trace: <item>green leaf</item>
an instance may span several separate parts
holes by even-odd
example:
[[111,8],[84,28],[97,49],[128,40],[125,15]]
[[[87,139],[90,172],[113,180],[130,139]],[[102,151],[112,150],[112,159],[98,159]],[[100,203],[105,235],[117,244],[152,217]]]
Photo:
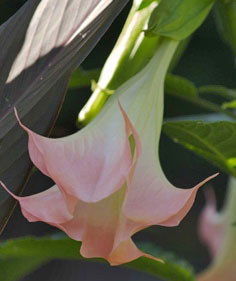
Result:
[[148,24],[148,30],[146,31],[147,35],[159,35],[169,37],[176,40],[181,40],[187,37],[192,33],[199,27],[206,17],[210,11],[213,5],[214,0],[162,0],[158,6],[155,9],[152,14]]
[[[84,260],[79,251],[81,243],[60,235],[61,236],[55,236],[39,238],[35,238],[31,237],[12,240],[0,244],[0,259],[16,260],[20,258],[27,261],[32,258],[37,258],[38,260],[38,265],[41,265],[43,261],[47,261],[54,258],[64,259],[66,258]],[[154,249],[153,245],[147,248],[142,243],[141,247],[144,248],[159,258],[163,258],[164,263],[144,257],[138,259],[123,266],[145,272],[168,281],[193,281],[195,280],[191,269],[185,268],[186,264],[176,262],[176,260],[168,260],[163,252],[152,250]],[[91,261],[106,262],[103,259],[86,259],[86,261]],[[37,260],[32,260],[32,270],[34,270],[37,263]],[[29,272],[29,267],[25,270]]]
[[0,244],[0,258],[8,258],[29,257],[34,257],[51,259],[54,258],[83,259],[79,252],[81,243],[74,240],[70,239],[63,235],[48,236],[40,238],[28,237],[16,239],[9,240]]
[[[232,119],[236,119],[236,115],[232,112],[227,110],[221,106],[210,101],[204,99],[199,96],[199,91],[193,83],[185,78],[176,75],[170,74],[168,74],[166,78],[165,85],[165,92],[170,95],[173,95],[184,100],[188,102],[190,102],[211,112],[218,112],[223,113],[228,116]],[[221,86],[205,86],[200,88],[200,91],[203,92],[210,91],[221,95],[222,96],[227,94],[225,94],[226,90],[228,94],[227,96],[225,97],[229,99],[229,94],[231,97],[234,93],[234,90],[230,90],[225,88]]]
[[154,2],[158,3],[161,1],[159,0],[142,0],[140,4],[140,1],[139,0],[137,1],[134,0],[134,4],[136,5],[136,9],[139,10],[141,10],[149,6],[150,4]]
[[234,52],[234,56],[236,53],[236,31],[235,33],[236,27],[236,1],[234,0],[219,0],[216,2],[215,11],[215,15],[216,13],[215,19],[217,23],[217,26],[222,36],[227,42],[231,47]]
[[182,121],[178,122],[168,122],[163,125],[164,132],[172,138],[176,142],[181,144],[190,150],[196,153],[209,161],[227,173],[236,176],[236,123],[228,122],[226,121],[210,123],[206,123],[199,121]]
[[19,257],[19,258],[0,259],[0,271],[1,269],[0,281],[14,281],[24,277],[27,274],[31,272],[43,264],[46,260],[45,258],[41,259],[41,258],[34,257],[26,258]]
[[141,249],[145,252],[162,259],[165,263],[157,263],[156,261],[148,259],[144,257],[138,259],[126,265],[131,268],[138,269],[151,274],[156,275],[155,272],[158,271],[157,277],[161,278],[168,281],[193,281],[195,280],[193,268],[187,261],[181,259],[171,252],[167,252],[159,248],[155,245],[151,243],[139,243],[138,245],[140,249]]
[[165,81],[165,91],[168,93],[173,93],[176,95],[186,97],[196,97],[198,96],[198,92],[196,86],[190,81],[183,77],[171,74],[167,74]]
[[225,109],[229,108],[232,109],[236,109],[236,100],[234,100],[230,102],[223,103],[222,108]]
[[208,86],[203,86],[198,89],[199,94],[208,94],[217,95],[222,97],[228,100],[232,100],[236,99],[236,89],[230,89],[223,86],[215,85],[206,85]]

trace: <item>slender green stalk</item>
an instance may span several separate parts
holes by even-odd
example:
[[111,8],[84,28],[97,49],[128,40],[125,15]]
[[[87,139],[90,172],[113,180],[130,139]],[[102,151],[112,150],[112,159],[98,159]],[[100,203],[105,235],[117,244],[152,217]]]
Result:
[[[107,60],[101,73],[99,80],[96,84],[92,95],[78,116],[78,126],[85,125],[94,118],[101,109],[111,93],[131,77],[142,69],[146,65],[153,55],[159,43],[160,39],[159,37],[145,37],[143,31],[146,27],[147,22],[154,8],[158,5],[158,1],[154,1],[140,8],[140,2],[145,2],[136,0],[134,3],[120,36],[113,50]],[[136,5],[138,1],[139,5]]]

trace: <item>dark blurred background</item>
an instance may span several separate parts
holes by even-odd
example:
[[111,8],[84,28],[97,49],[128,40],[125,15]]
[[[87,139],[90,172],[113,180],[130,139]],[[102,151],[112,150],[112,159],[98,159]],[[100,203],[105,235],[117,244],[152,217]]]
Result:
[[[213,12],[194,34],[184,54],[173,72],[188,78],[198,86],[210,84],[224,85],[232,88],[236,88],[234,59],[230,49],[221,39],[216,29]],[[133,240],[151,242],[164,249],[175,252],[180,258],[184,258],[193,265],[196,271],[202,270],[210,262],[207,250],[199,241],[197,233],[197,222],[199,213],[204,203],[204,198],[202,190],[200,190],[193,208],[178,228],[169,228],[154,226],[135,235]],[[21,280],[28,281],[48,280],[73,281],[77,280],[90,281],[122,280],[137,281],[154,281],[156,278],[119,267],[113,267],[82,262],[70,261],[53,261]],[[166,136],[162,134],[160,145],[160,157],[163,169],[167,177],[174,185],[184,188],[192,187],[206,177],[218,171],[215,167],[173,142]],[[76,130],[75,123],[78,113],[90,95],[90,88],[75,90],[69,90],[66,96],[65,102],[55,128],[54,133],[70,134]],[[84,69],[102,67],[116,41],[129,10],[131,4],[130,2],[82,65]],[[0,240],[30,235],[41,235],[57,231],[42,223],[28,223],[21,214],[18,206],[10,220]],[[169,118],[192,114],[208,113],[197,107],[171,96],[165,96],[165,117]],[[35,173],[24,193],[26,195],[36,193],[52,185],[51,181],[39,173]],[[9,17],[22,5],[24,1],[16,0],[0,0],[0,23],[4,22]],[[221,172],[218,177],[210,183],[215,189],[220,208],[223,201],[228,177]]]

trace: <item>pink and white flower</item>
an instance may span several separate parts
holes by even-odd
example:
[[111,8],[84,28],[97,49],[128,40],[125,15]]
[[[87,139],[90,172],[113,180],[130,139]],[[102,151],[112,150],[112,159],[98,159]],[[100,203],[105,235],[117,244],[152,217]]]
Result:
[[75,240],[82,241],[81,253],[85,258],[100,257],[107,259],[112,265],[116,265],[131,261],[141,256],[146,255],[137,248],[131,238],[134,233],[152,225],[177,226],[192,206],[199,187],[214,176],[210,177],[191,189],[179,189],[170,184],[162,171],[158,158],[158,146],[162,123],[163,107],[163,91],[165,75],[172,56],[178,44],[177,42],[166,39],[161,44],[156,54],[145,68],[135,76],[121,86],[109,100],[95,119],[85,128],[71,136],[57,139],[46,138],[36,134],[19,122],[29,136],[29,153],[34,165],[40,169],[44,174],[52,178],[55,183],[53,187],[41,193],[25,197],[18,197],[12,194],[20,203],[23,215],[31,222],[42,221],[62,230]]
[[212,259],[212,263],[206,270],[199,274],[197,280],[202,281],[224,281],[222,280],[232,281],[236,281],[236,228],[235,224],[236,220],[236,179],[231,178],[226,200],[223,208],[221,211],[217,211],[216,206],[216,200],[212,189],[207,195],[207,203],[201,214],[199,227],[200,237],[209,249]]

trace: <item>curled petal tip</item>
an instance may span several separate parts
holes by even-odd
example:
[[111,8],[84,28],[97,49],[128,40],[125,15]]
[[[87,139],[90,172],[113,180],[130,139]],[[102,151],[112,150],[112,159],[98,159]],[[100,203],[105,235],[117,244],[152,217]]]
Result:
[[159,258],[157,258],[149,254],[144,254],[143,256],[150,259],[154,260],[163,264],[165,264],[165,261]]
[[213,178],[219,175],[221,173],[218,172],[214,174],[213,173],[212,178]]
[[20,117],[19,119],[18,113],[16,107],[14,107],[14,112],[17,120],[21,125]]
[[206,183],[214,178],[220,174],[218,173],[216,173],[208,177],[196,186],[197,188],[199,186],[200,187]]
[[17,120],[19,124],[25,131],[29,132],[29,129],[25,126],[23,125],[19,117],[16,107],[14,107],[14,112]]
[[2,181],[0,181],[0,183],[2,186],[14,199],[19,200],[18,196],[17,196],[10,191]]

